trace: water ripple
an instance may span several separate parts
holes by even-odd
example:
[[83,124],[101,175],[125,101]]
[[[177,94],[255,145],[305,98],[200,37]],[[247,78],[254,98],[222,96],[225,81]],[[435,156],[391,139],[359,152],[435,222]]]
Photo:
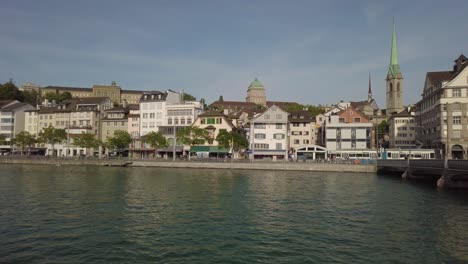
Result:
[[431,187],[409,184],[389,178],[354,174],[254,171],[221,171],[136,168],[128,169],[115,168],[4,166],[0,173],[0,263],[130,263],[363,263],[468,263],[468,195],[464,193],[440,192]]

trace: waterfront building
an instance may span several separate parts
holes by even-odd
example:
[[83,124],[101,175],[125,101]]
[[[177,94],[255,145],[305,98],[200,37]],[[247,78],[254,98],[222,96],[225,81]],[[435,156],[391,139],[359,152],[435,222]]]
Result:
[[129,111],[127,124],[128,124],[127,130],[134,140],[140,137],[140,115],[139,104],[134,104],[136,105],[130,105],[129,107]]
[[316,132],[315,119],[308,110],[305,110],[300,111],[290,112],[289,119],[289,147],[296,149],[303,146],[311,145],[315,145],[316,141]]
[[27,131],[33,135],[38,135],[38,109],[32,109],[30,110],[25,110],[25,127],[24,125],[25,131]]
[[288,117],[289,113],[281,109],[280,107],[273,105],[264,112],[255,117],[250,122],[249,138],[250,148],[250,159],[265,158],[274,160],[281,159],[287,159],[288,157],[289,144],[288,137]]
[[81,87],[72,87],[50,86],[44,87],[40,89],[41,93],[41,97],[48,93],[59,93],[68,92],[74,97],[80,98],[93,97],[109,97],[114,104],[123,104],[124,100],[128,104],[138,104],[141,96],[145,91],[133,90],[124,90],[113,81],[110,85],[95,85],[91,88]]
[[[169,142],[170,148],[157,150],[163,155],[169,156],[173,155],[174,145],[178,154],[182,153],[183,149],[183,145],[177,145],[175,138],[176,133],[181,129],[192,124],[199,114],[203,112],[203,103],[196,101],[182,101],[182,94],[169,90],[165,92],[156,91],[144,93],[141,97],[140,102],[140,135],[141,137],[152,131],[157,132],[161,132]],[[189,150],[187,145],[186,150]]]
[[124,131],[128,131],[128,119],[129,109],[126,105],[122,105],[105,110],[105,115],[101,121],[102,132],[100,140],[103,142],[106,142],[108,137],[112,137],[116,131],[120,130]]
[[395,23],[393,23],[393,28],[391,50],[390,63],[389,68],[386,79],[386,114],[389,116],[394,113],[397,113],[403,110],[403,78],[402,73],[400,69],[398,57],[396,38],[396,34]]
[[372,148],[372,132],[373,124],[361,113],[350,107],[349,107],[336,114],[329,116],[326,121],[324,126],[326,141],[325,147],[330,151],[343,150],[363,150]]
[[5,100],[0,102],[0,133],[5,136],[5,145],[0,148],[3,149],[7,149],[11,144],[11,140],[20,132],[25,130],[25,123],[26,115],[25,111],[34,109],[34,107],[29,104],[20,102],[15,100]]
[[212,110],[207,111],[201,114],[200,113],[192,125],[206,130],[209,135],[209,139],[204,144],[196,146],[192,146],[190,152],[201,153],[206,153],[207,156],[212,156],[216,157],[225,156],[230,150],[225,148],[219,147],[219,143],[216,139],[219,133],[222,131],[230,132],[236,129],[236,127],[229,118],[225,115],[216,111]]
[[399,113],[395,113],[390,116],[388,120],[389,130],[389,134],[390,148],[400,149],[404,149],[413,148],[417,147],[416,136],[416,121],[415,111],[414,107],[407,107]]
[[426,148],[427,147],[438,149],[437,152],[441,158],[445,153],[448,153],[447,157],[452,159],[466,159],[468,148],[468,119],[467,115],[468,111],[468,59],[462,54],[455,60],[453,69],[449,71],[427,72],[421,100],[416,104],[417,136],[417,140],[422,142]]
[[255,79],[249,86],[247,90],[247,93],[246,102],[253,103],[259,105],[266,106],[267,104],[265,89],[262,83],[256,78]]
[[315,119],[316,119],[316,127],[317,139],[316,141],[318,145],[322,146],[326,146],[326,135],[325,124],[329,118],[330,116],[335,115],[349,107],[351,103],[342,101],[341,102],[333,106],[328,108],[328,109],[325,113],[317,115]]
[[[166,110],[166,105],[173,104],[177,104],[181,102],[181,96],[179,93],[169,90],[165,92],[155,91],[147,92],[142,95],[140,99],[139,105],[140,111],[140,136],[143,136],[152,131],[157,132],[159,127],[164,125],[167,121]],[[172,125],[172,117],[169,124]]]
[[[109,98],[105,97],[90,97],[86,98],[73,98],[60,103],[50,102],[45,100],[38,110],[28,112],[27,126],[32,128],[30,132],[36,132],[38,135],[43,129],[51,126],[57,129],[64,129],[67,133],[67,140],[63,143],[52,146],[48,144],[43,145],[47,149],[46,154],[56,156],[75,156],[85,152],[83,149],[73,145],[73,138],[83,133],[89,133],[95,135],[96,139],[101,139],[101,121],[105,114],[105,110],[110,109],[113,104]],[[34,123],[29,120],[36,120],[36,128],[34,129]],[[36,112],[37,117],[33,119],[34,114],[31,112]]]

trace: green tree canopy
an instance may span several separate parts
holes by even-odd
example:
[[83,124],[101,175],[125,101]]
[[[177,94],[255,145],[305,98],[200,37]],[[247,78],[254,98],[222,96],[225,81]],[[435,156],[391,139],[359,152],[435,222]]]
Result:
[[22,93],[21,92],[16,86],[12,80],[10,79],[11,80],[3,84],[0,84],[0,100],[17,100],[22,102],[24,98]]
[[378,126],[378,131],[379,135],[384,136],[382,135],[388,134],[389,130],[389,126],[386,120],[383,120]]
[[[187,126],[189,127],[185,127],[177,132],[176,135],[177,140],[178,140],[184,144],[189,146],[200,145],[204,144],[209,138],[209,132],[204,129],[200,128],[196,126]],[[189,158],[190,160],[190,156],[189,154]]]
[[127,131],[121,130],[116,130],[113,136],[107,137],[107,146],[112,149],[119,151],[129,146],[129,145],[132,141],[132,137],[131,136]]
[[153,148],[155,149],[155,157],[157,149],[162,148],[168,147],[168,142],[161,132],[155,132],[153,131],[143,136],[143,140],[147,143]]
[[227,148],[231,149],[235,151],[238,151],[243,148],[247,148],[248,146],[248,142],[246,138],[238,131],[235,130],[231,131],[221,130],[218,134],[216,138],[216,142],[217,140],[220,147]]
[[307,110],[310,112],[313,117],[317,116],[317,115],[325,113],[325,109],[321,107],[312,105],[306,105]]
[[19,133],[18,133],[13,140],[14,144],[20,146],[22,150],[22,152],[24,152],[24,148],[27,147],[30,149],[30,147],[34,145],[37,141],[34,135],[33,135],[27,131],[23,131]]
[[39,142],[42,143],[46,143],[51,145],[52,146],[52,150],[54,150],[54,146],[55,144],[63,142],[67,137],[67,133],[66,133],[65,129],[57,129],[52,126],[47,127],[43,129],[39,134]]
[[96,148],[100,146],[101,142],[97,139],[96,139],[94,134],[81,132],[83,133],[77,136],[73,139],[73,145],[83,148]]
[[6,136],[4,134],[0,134],[0,145],[5,145],[6,143]]
[[49,92],[44,95],[43,99],[46,99],[50,101],[51,103],[54,99],[57,103],[59,103],[65,100],[73,98],[70,92],[63,92],[59,93]]
[[81,132],[83,133],[79,135],[73,139],[73,145],[83,148],[85,148],[85,152],[88,153],[88,149],[91,148],[96,148],[100,146],[101,144],[101,142],[97,139],[96,139],[94,134]]
[[38,92],[34,90],[30,90],[32,91],[23,91],[23,96],[24,100],[23,102],[31,104],[32,106],[36,106],[40,101],[40,96]]
[[183,144],[192,146],[204,144],[209,138],[209,132],[204,129],[200,128],[196,126],[187,126],[189,127],[185,127],[177,132],[176,136],[178,140],[180,140]]
[[183,95],[183,100],[186,101],[196,101],[196,97],[195,97],[192,95],[184,92]]

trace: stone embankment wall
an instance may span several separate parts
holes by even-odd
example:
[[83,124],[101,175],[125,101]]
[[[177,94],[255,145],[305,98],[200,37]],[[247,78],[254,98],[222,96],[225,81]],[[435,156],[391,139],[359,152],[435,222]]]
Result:
[[78,166],[88,165],[95,166],[122,166],[127,162],[129,167],[150,167],[173,168],[217,169],[256,170],[272,170],[295,171],[312,171],[335,172],[375,173],[377,169],[375,164],[357,164],[322,163],[264,162],[256,162],[252,163],[246,162],[217,162],[177,161],[162,161],[140,160],[125,160],[111,159],[109,160],[103,159],[30,159],[25,158],[17,159],[7,158],[9,159],[0,159],[0,164],[27,164],[57,166],[77,165]]
[[376,173],[376,164],[369,164],[365,165],[326,163],[302,163],[270,162],[256,162],[252,163],[222,162],[162,162],[140,161],[134,161],[131,166],[144,167],[157,167],[180,168],[226,169],[236,169],[259,170],[273,170],[296,171],[313,171],[336,172],[347,172],[370,173]]

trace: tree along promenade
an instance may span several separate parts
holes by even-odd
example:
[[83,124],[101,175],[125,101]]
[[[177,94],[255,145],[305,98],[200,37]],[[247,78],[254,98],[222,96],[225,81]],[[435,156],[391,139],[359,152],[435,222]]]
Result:
[[223,159],[202,159],[182,160],[150,159],[109,158],[101,159],[90,157],[75,158],[32,156],[0,156],[0,164],[25,164],[62,166],[71,165],[111,166],[134,167],[150,167],[173,168],[189,168],[206,169],[265,170],[300,171],[336,172],[373,173],[378,171],[375,162],[365,160],[358,163],[353,160],[349,161],[283,161],[255,160],[254,162],[244,159],[239,160]]

